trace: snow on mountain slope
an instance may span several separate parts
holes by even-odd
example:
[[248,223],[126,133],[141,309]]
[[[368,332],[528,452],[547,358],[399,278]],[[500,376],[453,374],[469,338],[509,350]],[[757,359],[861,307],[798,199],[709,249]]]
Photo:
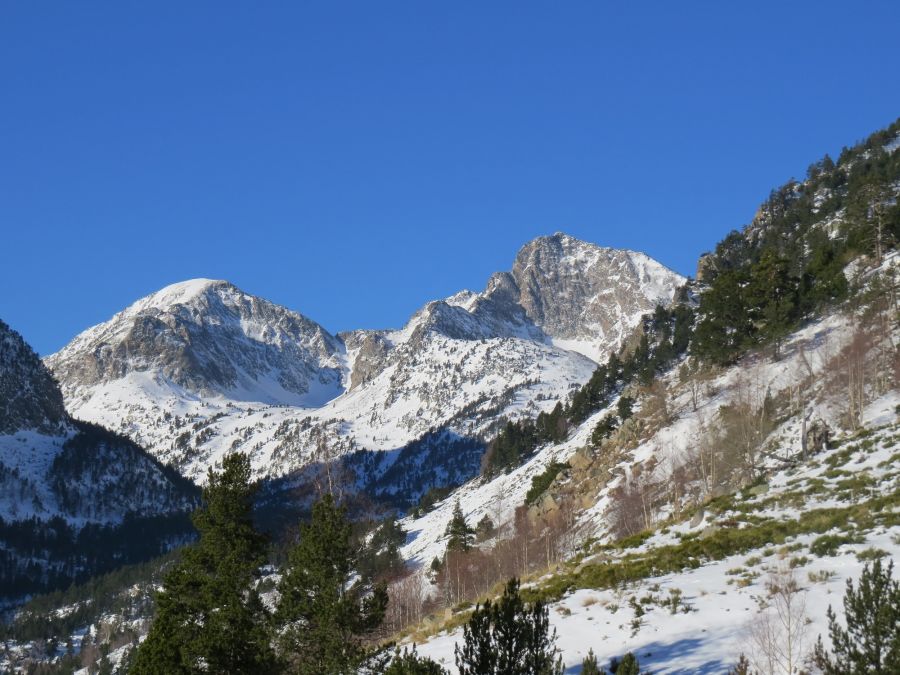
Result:
[[[0,321],[0,390],[12,393],[4,397],[0,416],[0,518],[7,523],[34,518],[44,520],[60,516],[79,527],[87,522],[105,523],[120,522],[127,512],[151,515],[189,509],[193,502],[181,485],[154,460],[127,440],[70,420],[62,407],[62,396],[46,367],[18,333]],[[129,490],[125,484],[130,470],[141,484],[140,489]]]
[[[867,501],[895,497],[900,430],[892,412],[893,422],[858,439],[847,439],[803,466],[773,473],[764,492],[741,501],[738,509],[708,513],[696,523],[684,521],[654,535],[639,547],[608,553],[604,563],[613,565],[627,555],[653,557],[655,551],[726,527],[735,527],[734,520],[748,519],[738,528],[751,528],[754,522],[800,522],[795,535],[666,574],[656,574],[618,587],[577,588],[550,605],[550,617],[566,667],[577,673],[582,659],[592,649],[602,666],[630,651],[638,657],[642,667],[657,673],[721,674],[734,665],[741,651],[752,657],[760,654],[751,637],[751,624],[776,610],[766,607],[767,581],[794,576],[805,608],[803,638],[796,651],[807,654],[820,634],[829,646],[826,611],[829,606],[839,612],[848,579],[857,580],[866,562],[876,557],[896,560],[900,554],[900,528],[891,517],[875,518],[873,524],[836,523],[834,527],[802,526],[815,513],[839,513]],[[454,646],[461,640],[461,629],[436,636],[417,646],[419,653],[433,658],[455,673]],[[868,487],[864,497],[840,486],[847,478],[835,466],[852,467],[853,474],[865,477]],[[821,542],[829,539],[837,544],[825,553]],[[872,405],[885,409],[884,400]]]
[[0,320],[0,434],[14,433],[23,428],[49,434],[61,432],[66,418],[66,413],[63,398],[51,375],[20,336],[5,323]]
[[[692,394],[690,387],[681,382],[676,368],[663,376],[667,393],[668,422],[639,443],[604,473],[626,477],[639,465],[653,460],[652,476],[665,481],[663,473],[690,461],[701,439],[715,423],[720,407],[751,399],[756,407],[767,397],[789,396],[803,387],[803,406],[772,432],[769,441],[779,447],[783,456],[800,453],[802,419],[823,421],[833,429],[839,426],[841,398],[825,392],[829,365],[837,354],[851,342],[856,324],[855,316],[837,313],[802,328],[785,341],[780,359],[776,362],[757,353],[708,380]],[[591,434],[600,419],[616,409],[617,398],[572,430],[564,443],[543,445],[526,463],[487,482],[477,478],[460,487],[431,511],[418,518],[409,517],[402,522],[412,537],[402,551],[405,558],[423,566],[443,555],[446,544],[445,530],[457,500],[470,524],[476,523],[487,514],[496,525],[511,524],[516,508],[522,506],[532,478],[553,462],[566,462],[579,453],[584,457],[597,457],[597,449],[591,446]],[[578,511],[578,539],[608,538],[607,512],[611,502],[611,494],[624,478],[603,481],[591,476],[580,489],[583,500]],[[697,397],[695,410],[692,396]]]
[[[732,667],[740,652],[759,654],[751,639],[751,623],[775,610],[766,607],[768,580],[792,574],[799,584],[808,622],[802,652],[807,653],[820,633],[828,644],[825,610],[829,605],[839,610],[847,579],[858,579],[865,563],[877,557],[896,560],[900,553],[900,530],[896,517],[900,425],[897,411],[900,394],[894,389],[868,403],[861,417],[864,429],[833,440],[829,448],[803,461],[799,444],[801,420],[811,411],[836,427],[840,399],[823,385],[830,360],[852,341],[853,317],[835,315],[795,333],[782,363],[753,358],[720,374],[702,396],[696,412],[683,400],[676,423],[659,431],[625,455],[610,474],[623,476],[653,456],[661,467],[696,447],[705,415],[747,394],[746,368],[753,367],[752,386],[786,393],[807,377],[817,381],[804,407],[771,434],[768,443],[778,450],[763,461],[769,468],[764,484],[721,498],[704,509],[668,521],[665,527],[626,548],[587,546],[588,554],[531,583],[537,587],[561,574],[574,589],[550,604],[551,624],[556,628],[565,665],[574,673],[591,648],[602,665],[632,650],[644,667],[659,673],[721,673]],[[402,551],[425,567],[447,545],[444,531],[457,499],[470,524],[486,514],[502,525],[522,501],[524,483],[550,461],[563,461],[587,444],[586,432],[603,413],[597,413],[560,445],[544,447],[527,465],[487,483],[475,481],[461,488],[423,517],[403,521],[412,538]],[[764,542],[717,557],[694,557],[681,568],[649,574],[630,583],[608,585],[591,581],[591,564],[599,570],[634,560],[676,560],[678,548],[731,529],[751,531],[756,527],[761,535],[744,539]],[[609,488],[618,484],[615,480],[594,492],[595,507],[583,512],[573,551],[595,536],[607,542]],[[417,646],[420,653],[435,659],[454,673],[454,647],[463,637],[458,629],[437,634]],[[672,392],[674,401],[686,392]],[[821,542],[838,542],[829,549]]]
[[[559,234],[534,240],[520,251],[511,273],[494,274],[481,294],[464,291],[444,301],[428,302],[400,331],[353,331],[334,337],[298,314],[246,294],[224,282],[197,280],[176,284],[135,303],[106,323],[88,330],[47,361],[62,383],[68,409],[77,417],[106,424],[150,448],[158,458],[174,463],[187,475],[199,479],[230,449],[249,451],[257,475],[280,476],[303,468],[327,451],[330,457],[356,452],[399,451],[413,442],[445,430],[478,444],[504,416],[535,415],[590,377],[597,359],[605,358],[658,302],[669,303],[684,279],[641,254],[602,248]],[[387,472],[397,453],[385,457],[376,471]],[[460,470],[467,475],[478,469],[469,458]]]
[[343,374],[342,344],[318,325],[300,315],[242,292],[225,281],[197,279],[169,286],[135,303],[106,322],[85,331],[58,353],[46,360],[60,381],[70,409],[75,412],[86,402],[85,389],[138,373],[152,373],[160,386],[176,386],[202,397],[219,397],[228,400],[304,406],[321,404],[340,393]]

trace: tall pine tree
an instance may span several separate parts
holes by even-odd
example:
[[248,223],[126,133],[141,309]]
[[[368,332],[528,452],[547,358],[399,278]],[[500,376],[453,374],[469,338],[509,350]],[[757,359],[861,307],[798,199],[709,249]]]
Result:
[[767,249],[756,264],[751,269],[751,277],[747,292],[752,315],[756,323],[760,337],[765,342],[771,342],[774,346],[774,357],[778,358],[782,339],[788,334],[798,319],[798,281],[791,276],[789,262],[771,249]]
[[474,540],[474,530],[469,526],[461,509],[459,502],[457,501],[454,506],[453,514],[448,524],[445,532],[448,537],[447,551],[466,551],[470,549]]
[[555,644],[556,633],[550,630],[548,609],[541,601],[528,605],[520,598],[518,578],[509,580],[502,597],[494,603],[489,600],[483,605],[477,606],[464,630],[464,642],[461,648],[458,644],[455,649],[455,661],[461,675],[561,675],[563,669],[562,662]]
[[301,525],[299,543],[289,552],[288,563],[278,588],[281,598],[275,615],[280,629],[279,644],[281,652],[290,665],[289,671],[302,675],[339,675],[356,672],[356,667],[366,655],[363,639],[381,624],[387,604],[387,593],[383,584],[370,588],[360,579],[353,580],[356,564],[356,553],[351,538],[351,527],[343,507],[337,505],[330,494],[314,505],[310,523]]
[[254,581],[265,555],[265,538],[253,529],[251,513],[255,487],[251,484],[250,459],[240,452],[225,456],[221,473],[210,470],[202,505],[192,517],[200,536],[199,541],[185,550],[181,561],[166,576],[163,589],[157,596],[157,613],[146,639],[137,650],[131,672],[140,675],[173,675],[213,672],[239,674],[273,673],[278,670],[274,653],[270,646],[269,616],[254,587]]

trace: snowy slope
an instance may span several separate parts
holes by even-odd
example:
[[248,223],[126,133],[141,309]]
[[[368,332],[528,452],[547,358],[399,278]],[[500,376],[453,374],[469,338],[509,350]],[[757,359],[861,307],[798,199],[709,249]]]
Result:
[[[639,657],[642,667],[657,673],[724,673],[733,665],[742,651],[752,657],[759,652],[750,635],[753,623],[774,612],[766,587],[767,582],[791,575],[799,583],[808,623],[800,650],[807,654],[820,634],[828,645],[826,610],[829,605],[839,611],[847,579],[858,579],[865,563],[878,556],[896,560],[900,554],[900,528],[886,512],[884,517],[858,526],[838,515],[833,529],[811,528],[770,543],[679,571],[646,577],[637,582],[616,587],[578,587],[550,606],[551,625],[559,632],[558,644],[569,673],[580,672],[580,662],[591,648],[603,665],[631,650]],[[760,522],[816,523],[803,516],[821,509],[849,509],[868,500],[896,499],[900,432],[895,409],[900,397],[894,392],[868,405],[864,417],[874,432],[838,441],[832,449],[797,467],[773,473],[764,492],[739,500],[740,508],[708,512],[697,521],[683,521],[660,531],[638,547],[604,554],[604,565],[629,556],[643,555],[652,559],[656,550],[727,527],[752,527]],[[419,652],[437,660],[455,674],[454,646],[461,639],[461,630],[440,634],[419,645]],[[813,545],[825,535],[848,540],[824,556]],[[864,494],[849,486],[849,477],[867,482]],[[678,595],[675,612],[670,606],[673,594]]]
[[[827,370],[832,360],[851,340],[855,324],[854,316],[837,313],[802,328],[786,340],[778,362],[757,354],[707,380],[697,395],[696,411],[692,403],[690,388],[679,381],[677,367],[662,377],[667,386],[668,408],[672,418],[625,455],[609,472],[627,475],[636,466],[653,459],[658,471],[670,470],[688,461],[700,438],[716,420],[719,408],[751,397],[759,405],[765,396],[789,395],[803,385],[805,403],[792,417],[772,432],[769,443],[779,446],[781,455],[793,455],[800,451],[801,419],[820,420],[838,429],[839,401],[825,391]],[[590,444],[591,433],[599,420],[617,407],[614,399],[607,407],[596,412],[571,432],[565,443],[544,445],[524,464],[489,481],[475,479],[462,486],[421,518],[407,518],[403,524],[412,537],[402,552],[407,559],[426,566],[435,556],[442,557],[446,544],[444,532],[457,499],[469,523],[476,523],[486,514],[497,524],[508,523],[517,507],[522,505],[533,478],[552,462],[568,462],[579,450],[586,456],[596,455]],[[622,478],[608,482],[587,481],[585,488],[592,504],[578,511],[582,539],[606,536],[606,512],[610,505],[610,494]]]

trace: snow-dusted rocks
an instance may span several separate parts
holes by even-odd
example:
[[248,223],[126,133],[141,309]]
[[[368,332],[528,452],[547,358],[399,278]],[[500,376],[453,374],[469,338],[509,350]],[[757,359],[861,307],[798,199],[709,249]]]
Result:
[[558,232],[552,236],[535,239],[519,251],[510,275],[519,293],[518,303],[524,308],[530,319],[559,345],[579,351],[596,360],[603,358],[611,346],[620,343],[634,329],[642,315],[653,310],[657,304],[666,305],[672,301],[676,289],[684,283],[685,279],[642,253],[595,246]]
[[62,432],[66,414],[63,398],[51,375],[31,349],[14,330],[0,320],[0,434],[14,433],[21,429],[28,429],[50,434]]

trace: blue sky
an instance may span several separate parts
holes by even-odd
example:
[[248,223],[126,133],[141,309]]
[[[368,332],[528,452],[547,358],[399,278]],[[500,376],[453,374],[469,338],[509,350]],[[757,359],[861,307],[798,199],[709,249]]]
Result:
[[746,224],[772,187],[899,117],[900,8],[896,2],[691,3],[595,2],[561,2],[3,3],[0,11],[0,315],[46,355],[81,331],[155,289],[191,277],[227,278],[246,290],[302,312],[332,330],[398,326],[425,301],[483,285],[491,272],[509,268],[517,247],[536,236],[560,230],[600,244],[642,250],[682,273],[693,273],[697,257],[733,228]]

